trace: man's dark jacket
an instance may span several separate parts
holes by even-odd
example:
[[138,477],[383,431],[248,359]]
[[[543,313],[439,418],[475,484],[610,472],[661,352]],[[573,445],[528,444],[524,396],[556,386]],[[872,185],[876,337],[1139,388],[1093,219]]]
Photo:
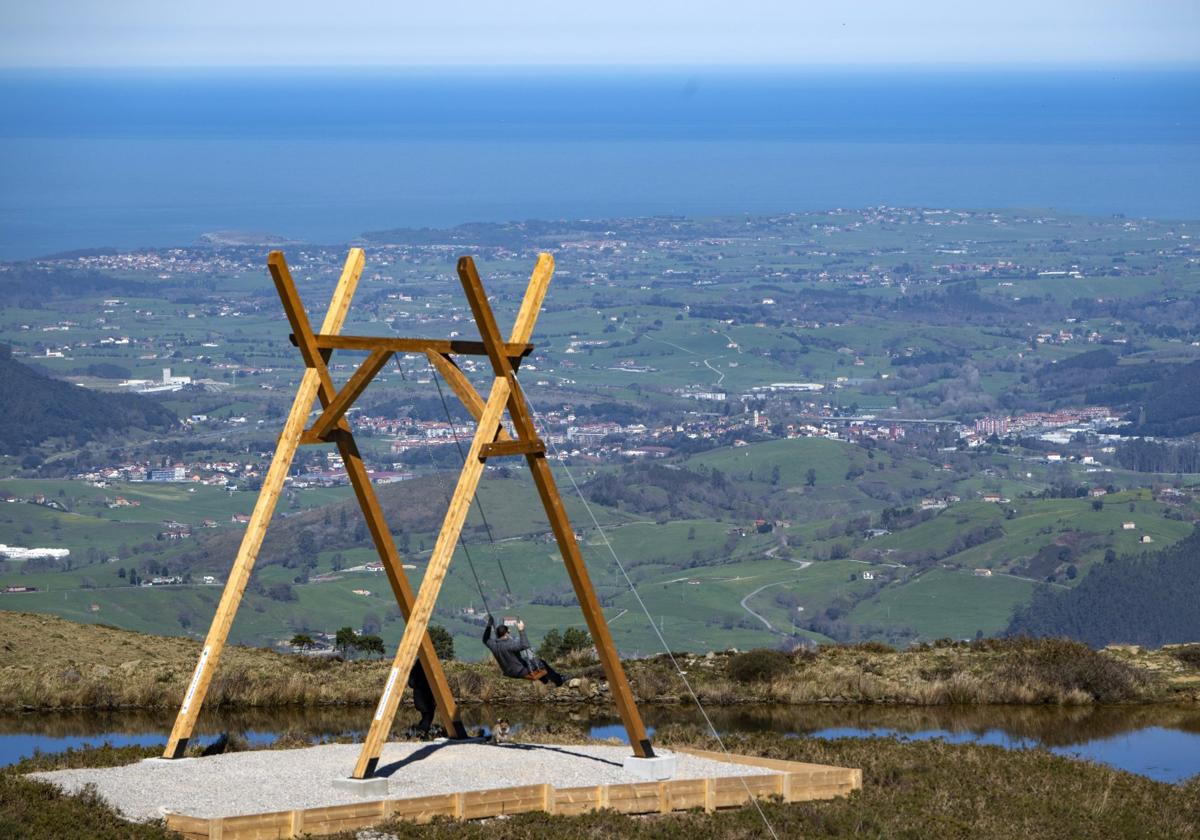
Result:
[[503,673],[510,677],[525,677],[529,672],[529,663],[522,655],[522,650],[528,650],[530,646],[524,630],[519,630],[519,639],[513,638],[511,632],[502,638],[493,635],[493,624],[490,620],[483,633],[483,642],[493,654]]

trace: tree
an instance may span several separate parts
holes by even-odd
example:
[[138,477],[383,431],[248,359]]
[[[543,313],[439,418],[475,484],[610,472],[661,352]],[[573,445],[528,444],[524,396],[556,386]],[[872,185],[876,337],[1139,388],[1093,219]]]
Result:
[[265,593],[267,597],[273,600],[284,602],[291,602],[297,600],[291,585],[285,582],[279,582],[268,587]]
[[428,626],[428,631],[436,654],[441,661],[449,661],[455,659],[454,642],[451,634],[444,626],[432,624]]
[[556,627],[547,632],[542,642],[537,651],[538,656],[547,661],[557,659],[561,650],[562,644],[562,637],[561,633]]
[[311,531],[305,529],[300,532],[297,543],[298,553],[303,557],[309,557],[313,556],[317,553],[318,548],[316,539]]
[[302,650],[306,650],[315,646],[315,641],[310,635],[302,633],[296,633],[289,642],[293,648],[298,648]]
[[1104,505],[1103,500],[1096,498],[1091,503],[1092,510],[1097,512],[1102,510]]
[[372,634],[366,634],[357,637],[353,644],[354,648],[368,654],[376,654],[382,657],[385,652],[384,643],[380,636]]
[[545,636],[542,644],[538,649],[538,656],[548,661],[560,658],[575,652],[588,649],[592,646],[592,640],[588,631],[578,628],[571,627],[563,631],[552,629]]
[[563,649],[563,653],[567,654],[582,650],[589,649],[592,645],[592,640],[589,632],[580,628],[570,627],[564,631],[562,639]]
[[806,471],[805,478],[805,487],[814,487],[816,483],[816,472],[814,468],[810,468]]
[[335,638],[335,648],[340,652],[343,657],[347,656],[351,650],[355,648],[358,636],[354,629],[348,626],[340,628],[336,633]]

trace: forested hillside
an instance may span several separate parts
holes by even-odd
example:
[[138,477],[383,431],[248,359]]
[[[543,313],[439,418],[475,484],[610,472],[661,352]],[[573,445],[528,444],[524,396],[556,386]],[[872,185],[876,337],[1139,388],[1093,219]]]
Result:
[[1165,644],[1187,642],[1200,637],[1200,535],[1199,530],[1175,545],[1141,557],[1120,559],[1097,566],[1076,588],[1059,594],[1044,588],[1037,592],[1029,605],[1017,611],[1008,630],[1011,635],[1067,636],[1098,647],[1111,643],[1131,643],[1155,647]]
[[129,429],[166,429],[176,422],[174,414],[151,399],[131,394],[114,395],[95,391],[44,375],[13,359],[8,346],[0,345],[0,392],[5,396],[0,402],[0,453],[21,454],[49,439],[62,438],[78,443],[92,440],[106,433]]
[[1176,437],[1192,434],[1200,430],[1200,363],[1193,362],[1175,369],[1148,390],[1142,408],[1142,416],[1135,428],[1137,435]]

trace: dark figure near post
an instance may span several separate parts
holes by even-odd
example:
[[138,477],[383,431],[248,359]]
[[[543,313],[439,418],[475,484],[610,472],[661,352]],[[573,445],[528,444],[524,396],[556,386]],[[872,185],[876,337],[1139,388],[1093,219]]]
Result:
[[420,661],[414,663],[408,679],[408,685],[413,693],[413,702],[416,709],[421,715],[421,719],[409,732],[423,739],[429,736],[436,709],[436,701]]
[[556,686],[562,686],[566,679],[543,660],[538,658],[530,646],[526,635],[524,621],[518,621],[516,625],[520,638],[513,638],[505,624],[495,625],[494,619],[490,614],[483,636],[483,642],[492,653],[505,676],[515,678],[540,681],[545,684],[552,683]]

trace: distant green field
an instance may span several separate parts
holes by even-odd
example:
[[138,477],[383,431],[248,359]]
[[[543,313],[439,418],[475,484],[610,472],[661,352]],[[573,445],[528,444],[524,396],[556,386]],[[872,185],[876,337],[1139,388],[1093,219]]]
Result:
[[[201,526],[205,519],[212,519],[218,528],[238,528],[230,521],[233,514],[248,514],[255,503],[256,493],[240,491],[232,493],[222,488],[190,483],[126,483],[100,488],[79,481],[9,479],[0,481],[0,490],[15,497],[28,498],[40,493],[51,501],[64,505],[69,510],[62,512],[38,505],[15,502],[0,506],[0,542],[12,545],[69,548],[82,564],[89,548],[108,555],[121,555],[120,548],[155,539],[167,520],[190,525],[197,536],[205,530]],[[279,508],[284,512],[318,507],[347,496],[350,488],[311,488],[290,492]],[[137,506],[110,508],[107,503],[120,497]]]
[[[1177,233],[1174,223],[1074,217],[1044,211],[933,215],[927,220],[868,218],[888,213],[837,211],[786,219],[702,219],[679,240],[614,219],[622,242],[611,254],[561,245],[558,274],[522,376],[534,407],[551,412],[603,400],[626,403],[658,425],[765,405],[770,423],[789,422],[822,407],[963,420],[1004,405],[1056,399],[1036,392],[1036,366],[1095,349],[1082,335],[1092,331],[1129,340],[1122,365],[1197,359],[1184,323],[1171,340],[1156,315],[1112,318],[1091,307],[1069,344],[1037,344],[1033,334],[1061,329],[1074,302],[1195,294],[1200,278],[1188,253],[1163,248]],[[885,452],[841,441],[807,438],[727,446],[658,463],[723,472],[748,503],[689,510],[690,520],[591,505],[669,646],[687,649],[782,644],[795,626],[874,591],[861,560],[915,556],[906,570],[876,565],[883,589],[840,618],[847,626],[912,627],[924,637],[998,630],[1034,584],[998,575],[984,579],[943,568],[905,579],[933,555],[948,565],[1008,571],[1052,547],[1081,547],[1070,557],[1080,581],[1109,548],[1123,555],[1168,545],[1189,532],[1196,504],[1174,511],[1142,489],[1107,496],[1098,512],[1089,499],[1033,499],[1064,471],[1073,482],[1144,488],[1176,477],[1050,466],[1033,453],[958,452],[946,439]],[[118,364],[140,377],[157,377],[164,368],[228,385],[220,394],[181,392],[159,398],[180,415],[247,416],[244,427],[213,422],[164,443],[205,446],[225,457],[262,459],[302,368],[261,261],[223,253],[214,270],[167,279],[132,269],[110,273],[155,284],[106,313],[105,295],[57,299],[53,308],[0,308],[0,331],[19,355],[51,371],[113,391],[116,382],[79,373],[91,363]],[[209,587],[134,589],[118,578],[117,569],[175,558],[209,534],[237,533],[229,517],[250,511],[255,494],[184,485],[126,485],[102,489],[71,481],[0,481],[0,491],[62,500],[69,512],[16,503],[0,505],[0,543],[70,547],[76,568],[48,573],[11,563],[0,583],[39,586],[34,595],[0,596],[0,609],[14,606],[165,633],[203,633],[219,590]],[[554,546],[526,471],[514,464],[510,481],[489,470],[479,491],[498,544],[493,550],[473,508],[464,538],[493,610],[525,616],[537,640],[548,628],[583,624]],[[471,336],[470,316],[453,275],[453,247],[372,248],[346,333]],[[272,600],[254,591],[258,585],[292,584],[302,570],[275,565],[258,569],[232,632],[238,641],[270,643],[296,631],[380,622],[389,646],[403,629],[382,574],[342,571],[338,579],[292,585],[293,601]],[[659,641],[558,463],[555,472],[614,633],[624,651],[656,652]],[[592,233],[569,230],[536,244],[519,231],[520,249],[483,247],[478,259],[502,327],[515,313],[530,267],[529,250]],[[434,619],[454,631],[464,657],[483,655],[467,611],[483,607],[464,550],[455,555]],[[341,249],[304,248],[294,254],[297,283],[314,314],[322,309],[340,265]],[[1012,310],[1008,323],[922,317],[909,303],[938,300],[953,288]],[[963,500],[917,526],[869,540],[862,531],[880,525],[883,509],[919,507],[921,498],[952,493]],[[389,367],[362,397],[364,411],[437,394],[430,382],[402,381]],[[780,381],[836,382],[847,381],[796,400],[749,396],[750,388]],[[279,518],[348,497],[349,488],[292,491],[281,504]],[[376,560],[372,548],[322,549],[313,577]],[[433,533],[398,533],[415,581],[425,568]],[[154,541],[166,519],[197,526],[208,517],[218,524],[176,547]],[[102,458],[163,458],[152,442],[119,441]],[[389,440],[365,435],[359,440],[369,464],[391,466]],[[695,386],[727,390],[722,404],[685,401],[677,392]],[[1002,536],[950,553],[964,534],[998,525]],[[578,481],[622,471],[612,461],[574,466]],[[335,379],[346,378],[361,354],[338,352],[331,361]],[[899,357],[911,351],[949,360],[916,372]],[[133,337],[137,346],[107,349],[98,342],[114,333]],[[217,571],[233,560],[234,539],[208,561]],[[64,359],[40,355],[53,340],[74,346]],[[1036,276],[1065,266],[1079,264],[1083,277]],[[141,505],[110,510],[103,500],[120,495]],[[20,458],[0,459],[0,476],[21,471]],[[68,464],[74,452],[50,446],[44,456]],[[758,518],[781,522],[770,535],[753,532]],[[984,491],[1011,499],[1000,506],[981,502]],[[507,594],[495,557],[502,561],[513,593]],[[604,342],[567,353],[570,341]],[[471,375],[486,386],[486,363]],[[815,563],[803,570],[786,557]]]
[[980,629],[986,636],[1001,631],[1006,627],[1014,607],[1028,600],[1035,584],[1006,576],[977,577],[971,572],[933,569],[904,586],[885,588],[877,598],[859,604],[851,613],[851,620],[860,623],[911,627],[923,640],[947,637],[959,639],[972,638]]
[[[1058,539],[1092,546],[1073,557],[1081,579],[1108,547],[1125,554],[1174,543],[1192,528],[1144,490],[1110,494],[1096,511],[1090,498],[1038,499],[1022,495],[1043,486],[1046,465],[994,457],[997,475],[951,471],[909,455],[879,453],[838,441],[806,438],[721,448],[679,461],[692,469],[715,470],[796,512],[790,525],[764,535],[729,517],[664,521],[592,504],[591,508],[668,645],[682,649],[770,646],[795,638],[826,639],[802,627],[834,605],[851,604],[879,586],[879,594],[853,607],[842,622],[879,629],[910,627],[922,637],[965,637],[1002,630],[1013,607],[1027,600],[1034,583],[997,574],[988,579],[939,568],[909,580],[912,570],[875,566],[876,582],[862,580],[862,562],[822,560],[836,543],[886,562],[894,553],[944,553],[958,537],[985,526],[1000,526],[1004,535],[943,558],[967,570],[982,566],[1004,572]],[[203,634],[211,617],[219,587],[133,588],[116,571],[145,561],[140,555],[122,555],[123,547],[152,539],[165,518],[196,525],[207,517],[230,529],[230,513],[248,511],[254,495],[201,486],[140,484],[98,489],[77,482],[6,481],[2,487],[20,497],[40,492],[71,507],[67,514],[19,502],[0,507],[0,540],[14,544],[67,545],[83,564],[73,570],[31,572],[14,563],[0,585],[30,585],[44,591],[2,598],[0,608],[25,609],[161,633]],[[480,491],[497,543],[490,546],[477,511],[472,508],[464,536],[491,610],[525,617],[536,641],[551,627],[584,626],[567,577],[527,474],[518,467],[507,481],[489,473]],[[298,569],[260,567],[233,628],[234,641],[269,645],[302,629],[331,632],[341,626],[377,625],[390,648],[404,630],[383,574],[343,571],[377,559],[372,548],[321,550],[312,577],[332,574],[336,554],[343,569],[333,579],[293,585]],[[626,652],[653,653],[661,644],[587,512],[557,467],[571,518],[583,536],[582,550],[619,646]],[[862,493],[868,485],[913,501],[930,492],[955,492],[964,498],[920,525],[868,541],[858,533],[827,538],[826,529],[850,516],[877,515],[885,504]],[[484,607],[463,549],[457,551],[433,618],[453,631],[462,657],[479,658],[478,627],[465,611]],[[404,558],[415,585],[423,573],[434,535],[412,532]],[[291,512],[346,497],[349,489],[299,491],[287,502]],[[253,590],[281,583],[291,585],[295,601],[274,601]],[[137,508],[108,509],[103,502],[118,495],[141,502]],[[1010,494],[1008,503],[978,501],[983,491]],[[118,563],[86,563],[89,548],[101,558],[118,555]],[[581,482],[608,467],[576,467]],[[999,478],[1012,466],[1031,474],[1018,480]],[[807,470],[815,470],[815,487],[805,487]],[[512,590],[507,593],[497,560],[502,563]],[[786,557],[814,564],[802,569]],[[864,472],[848,481],[851,468]]]

